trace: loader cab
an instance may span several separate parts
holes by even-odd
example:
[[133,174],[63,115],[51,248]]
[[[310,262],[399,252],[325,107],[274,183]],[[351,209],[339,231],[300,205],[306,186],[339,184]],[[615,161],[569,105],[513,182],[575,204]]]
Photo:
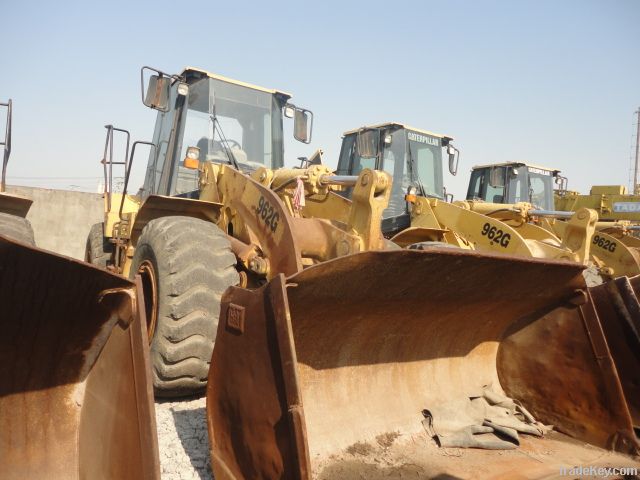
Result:
[[559,170],[522,163],[503,163],[505,164],[485,165],[473,167],[467,194],[467,200],[481,200],[492,203],[509,204],[520,202],[527,202],[532,204],[537,208],[548,210],[554,210],[554,184],[561,182],[565,179],[559,175]]
[[[337,171],[337,175],[357,175],[365,168],[383,170],[392,177],[393,183],[388,207],[383,213],[382,229],[384,234],[392,234],[410,226],[410,215],[405,197],[409,192],[424,196],[443,199],[447,196],[443,184],[443,149],[449,157],[449,170],[454,176],[457,169],[458,152],[452,144],[453,138],[410,127],[397,123],[385,123],[346,132],[344,133]],[[347,191],[345,196],[350,196],[351,191]]]
[[[158,111],[152,144],[157,147],[150,152],[144,185],[141,194],[145,197],[152,194],[198,198],[199,161],[207,161],[230,164],[241,171],[250,172],[262,166],[273,169],[282,168],[284,155],[283,138],[283,116],[294,117],[294,138],[309,144],[311,137],[312,113],[288,103],[289,94],[252,85],[193,68],[187,68],[179,75],[173,76],[145,67],[152,72],[146,94],[143,90],[143,103]],[[143,68],[143,86],[145,85]]]

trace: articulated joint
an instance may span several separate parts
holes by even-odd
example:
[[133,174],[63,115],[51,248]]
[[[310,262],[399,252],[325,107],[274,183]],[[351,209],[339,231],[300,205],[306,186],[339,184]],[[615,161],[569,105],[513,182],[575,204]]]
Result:
[[248,270],[259,275],[268,275],[270,267],[268,259],[263,258],[259,249],[255,244],[247,244],[233,237],[228,236],[231,248],[239,262]]

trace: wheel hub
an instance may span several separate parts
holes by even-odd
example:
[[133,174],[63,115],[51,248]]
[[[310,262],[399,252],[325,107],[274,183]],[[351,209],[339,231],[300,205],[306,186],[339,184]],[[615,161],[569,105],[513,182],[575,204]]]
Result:
[[150,345],[154,335],[157,321],[157,303],[158,295],[156,274],[153,264],[148,260],[144,260],[138,268],[137,273],[141,278],[143,293],[143,297],[145,309],[146,321],[148,336],[148,340]]

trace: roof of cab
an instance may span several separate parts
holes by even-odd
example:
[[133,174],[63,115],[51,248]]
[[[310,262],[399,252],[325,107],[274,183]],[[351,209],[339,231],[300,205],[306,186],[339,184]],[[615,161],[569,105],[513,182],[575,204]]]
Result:
[[377,124],[369,125],[355,129],[344,132],[343,136],[349,135],[360,131],[364,129],[378,129],[390,127],[397,127],[407,129],[419,133],[428,135],[439,138],[444,138],[449,140],[453,140],[453,137],[446,135],[440,134],[425,130],[417,128],[412,127],[402,123],[396,122],[386,122]]
[[486,164],[473,166],[472,170],[491,167],[514,166],[524,166],[534,168],[551,172],[560,172],[561,170],[554,168],[528,163],[520,161],[513,162],[507,162],[491,164]]
[[217,74],[195,67],[191,67],[187,66],[180,75],[183,76],[189,71],[196,72],[206,75],[211,78],[225,82],[230,83],[252,89],[260,91],[271,94],[277,94],[283,96],[287,98],[291,98],[291,94],[280,90],[266,88],[245,82],[233,79]]

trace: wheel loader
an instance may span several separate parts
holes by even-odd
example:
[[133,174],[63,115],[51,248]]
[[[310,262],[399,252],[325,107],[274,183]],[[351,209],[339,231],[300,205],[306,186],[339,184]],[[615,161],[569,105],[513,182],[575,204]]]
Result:
[[392,176],[394,186],[389,206],[383,214],[383,233],[398,245],[407,246],[422,242],[422,248],[435,244],[444,243],[465,249],[480,250],[539,258],[570,260],[586,265],[589,259],[591,239],[597,219],[597,214],[585,209],[572,216],[568,223],[568,231],[562,240],[549,231],[527,222],[533,212],[544,215],[546,211],[534,210],[531,204],[522,202],[511,205],[471,201],[451,202],[443,184],[443,149],[448,156],[449,172],[456,175],[459,155],[451,137],[393,122],[363,127],[345,132],[337,168],[338,174],[353,174],[366,167],[384,170]]
[[[472,201],[448,203],[443,185],[442,165],[443,149],[449,153],[449,172],[455,175],[457,164],[457,151],[451,147],[452,138],[397,123],[386,123],[349,131],[344,134],[337,173],[345,175],[359,171],[363,165],[384,170],[393,175],[394,182],[403,184],[391,196],[390,206],[383,214],[386,235],[399,245],[426,248],[443,243],[457,248],[572,261],[586,265],[590,257],[591,236],[603,235],[600,231],[594,233],[597,217],[594,212],[585,210],[568,215],[561,236],[553,235],[551,230],[527,223],[533,214],[544,216],[559,213],[535,208],[530,204],[523,202],[511,205]],[[625,389],[637,425],[639,418],[637,401],[638,369],[640,364],[639,351],[640,311],[637,298],[640,276],[630,279],[623,277],[591,290],[598,311]],[[637,275],[636,270],[628,269],[629,274]]]
[[509,162],[498,164],[475,166],[473,167],[466,200],[481,200],[493,203],[510,203],[528,202],[544,210],[573,212],[585,207],[597,211],[599,218],[598,230],[616,230],[619,236],[623,234],[627,236],[634,232],[632,225],[639,220],[640,200],[637,196],[628,194],[625,186],[617,185],[591,186],[590,195],[582,195],[575,191],[568,190],[568,179],[560,174],[560,170],[518,162]]
[[[274,247],[267,245],[255,246],[255,236],[245,225],[251,220],[258,223],[251,227],[263,231],[266,227],[275,231],[282,220],[266,202],[261,185],[255,188],[248,175],[260,168],[277,169],[283,166],[283,118],[294,118],[294,137],[300,141],[309,143],[313,118],[312,113],[291,103],[290,94],[241,82],[195,68],[187,68],[178,75],[171,75],[144,66],[141,72],[143,84],[149,76],[149,87],[143,91],[143,104],[159,111],[152,142],[136,142],[130,147],[130,134],[125,130],[108,126],[102,163],[105,176],[105,221],[92,227],[87,243],[86,261],[129,277],[141,276],[144,288],[155,393],[159,396],[182,396],[203,390],[207,377],[217,322],[221,295],[230,286],[253,281],[256,273],[288,271],[300,261],[288,251],[277,252],[283,264],[269,264],[260,256]],[[240,206],[221,204],[217,193],[206,199],[200,197],[199,162],[224,166],[220,177],[231,191],[224,193]],[[136,147],[147,144],[149,157],[144,184],[136,196],[126,192]],[[122,165],[126,173],[124,193],[113,190],[113,166]],[[114,137],[123,137],[124,157],[118,158],[122,151],[114,153]],[[239,254],[245,270],[237,268]]]
[[[567,191],[567,178],[560,175],[560,170],[517,162],[499,164],[477,166],[473,167],[466,199],[484,212],[496,212],[492,215],[498,218],[507,218],[514,213],[500,207],[500,204],[513,204],[512,210],[520,211],[518,217],[533,221],[559,238],[564,238],[567,224],[564,220],[571,217],[571,212],[586,208],[596,211],[599,218],[596,227],[597,232],[591,238],[590,258],[605,278],[640,275],[640,243],[634,235],[634,226],[628,221],[633,219],[633,215],[624,216],[622,212],[613,212],[611,204],[622,205],[610,196],[602,195],[595,201],[595,196],[587,197],[579,197]],[[605,192],[622,191],[624,187],[593,187],[592,192]],[[577,202],[578,198],[591,200]],[[554,195],[554,184],[558,185]],[[476,204],[479,199],[482,203]]]
[[0,103],[0,107],[5,108],[5,131],[4,140],[0,143],[3,147],[3,154],[2,175],[0,183],[0,233],[6,236],[31,245],[35,245],[33,230],[31,225],[26,216],[32,204],[32,200],[24,197],[6,192],[6,172],[11,150],[12,122],[12,100],[10,99],[5,103]]
[[6,168],[11,148],[11,100],[5,105],[8,110],[0,200],[0,301],[2,305],[0,347],[0,478],[9,480],[31,478],[70,479],[160,479],[157,439],[148,350],[140,281],[133,282],[86,264],[35,247],[32,228],[25,217],[32,200],[4,193]]
[[[141,275],[153,358],[154,346],[163,342],[179,347],[169,350],[155,347],[154,375],[156,394],[186,394],[207,385],[207,417],[215,478],[349,478],[350,473],[372,477],[373,460],[385,447],[396,463],[409,470],[416,464],[428,474],[459,472],[459,467],[434,450],[436,440],[444,445],[519,447],[530,455],[542,445],[536,439],[519,438],[515,428],[541,435],[545,428],[538,421],[556,425],[550,437],[555,452],[540,464],[525,460],[524,471],[552,469],[559,463],[601,461],[604,458],[627,464],[630,458],[571,443],[570,437],[626,453],[637,453],[632,414],[578,264],[447,248],[404,249],[382,236],[382,212],[387,208],[393,185],[388,172],[365,168],[358,175],[334,175],[325,165],[309,164],[304,169],[282,169],[282,116],[294,116],[294,135],[301,141],[310,141],[311,113],[292,105],[285,94],[188,67],[178,76],[155,71],[143,96],[145,104],[159,110],[145,181],[138,195],[128,195],[127,184],[134,156],[126,151],[125,191],[107,195],[106,242],[111,251],[106,268]],[[512,458],[488,451],[461,464],[504,474],[515,468]],[[482,425],[486,421],[476,408],[484,406],[492,412],[486,416],[501,424],[521,401],[528,414],[519,413],[514,428]],[[495,436],[495,431],[508,431],[510,442]],[[548,331],[562,331],[549,346]],[[105,156],[105,168],[117,163],[111,156]],[[350,200],[338,194],[350,188]]]

